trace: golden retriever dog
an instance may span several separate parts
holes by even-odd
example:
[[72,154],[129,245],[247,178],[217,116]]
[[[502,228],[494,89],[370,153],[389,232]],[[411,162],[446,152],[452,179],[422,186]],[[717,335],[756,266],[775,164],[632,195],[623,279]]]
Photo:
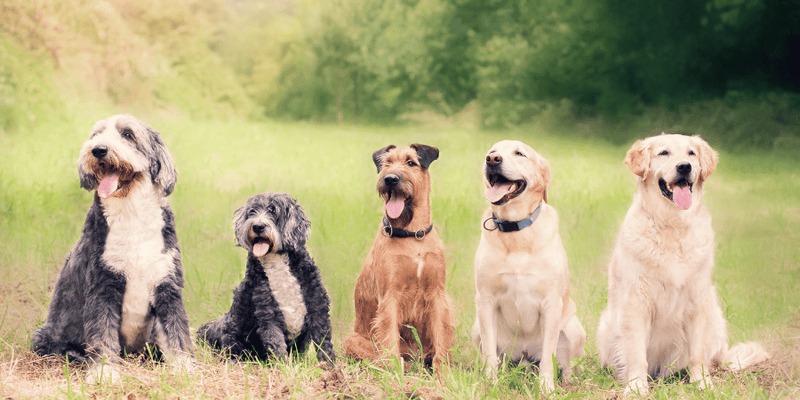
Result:
[[608,303],[601,317],[597,337],[602,365],[612,367],[628,392],[648,393],[647,377],[663,378],[687,368],[691,382],[697,382],[701,388],[711,387],[709,369],[713,362],[738,370],[767,359],[770,355],[757,343],[745,343],[729,348],[726,324],[712,281],[715,246],[710,214],[702,201],[704,183],[715,170],[718,160],[717,154],[701,137],[663,134],[635,142],[624,162],[637,177],[637,192],[623,222],[609,266]]
[[569,295],[570,284],[567,257],[558,230],[558,216],[555,209],[547,203],[547,192],[550,182],[550,164],[529,146],[519,141],[504,140],[495,144],[489,151],[484,164],[484,183],[487,189],[485,194],[490,205],[483,215],[482,235],[475,258],[476,300],[477,315],[473,330],[473,339],[480,346],[489,376],[494,377],[502,357],[521,364],[539,362],[540,389],[549,393],[555,389],[553,358],[554,353],[565,380],[571,375],[570,360],[583,355],[586,333],[576,316],[576,305]]

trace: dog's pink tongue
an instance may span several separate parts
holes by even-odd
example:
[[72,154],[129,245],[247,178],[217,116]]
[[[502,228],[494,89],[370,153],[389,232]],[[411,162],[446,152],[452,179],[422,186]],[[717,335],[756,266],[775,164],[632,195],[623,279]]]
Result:
[[253,254],[257,257],[261,257],[265,255],[269,251],[270,245],[268,242],[258,242],[260,243],[256,243],[253,247]]
[[98,196],[103,199],[107,199],[113,193],[117,190],[119,177],[116,175],[111,175],[104,178],[100,183],[97,189]]
[[385,207],[387,213],[389,217],[393,219],[397,219],[401,215],[404,208],[404,200],[399,200],[391,199],[387,203]]
[[491,203],[495,203],[501,200],[507,193],[511,191],[512,183],[508,182],[506,183],[496,184],[486,190],[485,195],[486,199]]
[[687,210],[691,207],[692,203],[692,194],[688,186],[684,187],[675,187],[673,193],[673,200],[676,205],[682,210]]

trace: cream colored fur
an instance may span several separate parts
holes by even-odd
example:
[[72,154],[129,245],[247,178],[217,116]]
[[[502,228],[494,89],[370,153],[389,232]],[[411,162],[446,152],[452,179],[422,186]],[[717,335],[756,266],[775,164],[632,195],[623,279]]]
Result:
[[[621,227],[609,268],[607,307],[601,317],[597,338],[602,365],[613,367],[626,390],[644,394],[648,392],[648,376],[665,377],[687,367],[691,382],[698,382],[701,388],[711,386],[709,370],[714,360],[735,369],[744,368],[770,357],[757,343],[740,344],[729,349],[726,324],[712,281],[715,243],[710,214],[702,201],[703,183],[715,169],[718,161],[717,153],[701,138],[679,135],[661,135],[637,141],[628,152],[625,162],[637,178],[638,189]],[[680,179],[676,172],[678,164],[691,164],[691,172],[685,179],[692,184],[691,207],[683,211],[663,194],[658,180],[671,184]]]
[[[505,220],[517,221],[527,217],[541,204],[542,212],[530,227],[514,232],[502,232],[492,229],[492,221],[485,222],[475,259],[476,297],[477,315],[473,330],[473,338],[480,348],[490,376],[494,376],[503,356],[523,364],[540,360],[540,388],[548,393],[554,390],[555,373],[552,362],[554,354],[565,379],[571,375],[570,360],[583,355],[586,334],[575,314],[577,308],[569,295],[569,275],[566,255],[558,230],[558,216],[554,208],[545,202],[550,180],[550,167],[548,162],[527,145],[518,141],[501,141],[493,146],[488,156],[502,156],[502,174],[510,180],[525,180],[526,190],[503,205],[491,205],[482,218],[482,222],[492,215]],[[492,185],[486,180],[487,189]]]

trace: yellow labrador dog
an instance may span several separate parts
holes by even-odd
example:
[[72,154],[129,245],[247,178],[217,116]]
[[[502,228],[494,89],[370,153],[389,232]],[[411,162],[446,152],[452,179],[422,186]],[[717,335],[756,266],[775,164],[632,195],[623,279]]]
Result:
[[701,388],[710,386],[709,368],[714,360],[733,369],[740,369],[767,359],[770,355],[757,343],[746,343],[728,348],[726,323],[712,281],[714,262],[714,235],[708,210],[702,202],[703,185],[717,166],[718,155],[704,140],[696,136],[662,134],[636,142],[626,155],[625,163],[637,177],[638,189],[621,227],[609,268],[607,309],[602,314],[597,334],[601,363],[614,368],[618,377],[626,386],[626,391],[648,393],[647,375],[658,378],[668,376],[687,367],[691,382],[698,382]]
[[476,297],[477,316],[473,329],[473,339],[480,347],[490,376],[494,376],[502,357],[523,364],[539,361],[540,388],[547,393],[554,390],[554,369],[552,360],[554,354],[564,378],[571,376],[570,359],[583,356],[586,333],[575,314],[577,308],[569,295],[569,275],[566,255],[558,230],[558,215],[554,208],[547,204],[547,192],[550,182],[549,162],[521,141],[500,141],[493,146],[486,157],[484,172],[487,199],[491,205],[483,215],[482,235],[475,259]]

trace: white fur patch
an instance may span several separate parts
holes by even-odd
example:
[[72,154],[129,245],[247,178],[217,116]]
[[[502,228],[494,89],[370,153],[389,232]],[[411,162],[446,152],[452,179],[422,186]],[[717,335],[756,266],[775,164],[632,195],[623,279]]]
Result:
[[291,272],[288,263],[288,256],[285,254],[280,255],[273,253],[269,253],[259,259],[263,266],[267,275],[271,291],[283,314],[289,339],[294,339],[301,333],[307,311],[303,298],[301,289],[297,280]]
[[110,268],[125,275],[126,285],[122,309],[122,319],[120,325],[120,340],[131,351],[139,351],[149,337],[152,326],[147,319],[156,286],[164,280],[173,267],[173,258],[171,252],[163,252],[164,244],[162,231],[164,224],[162,206],[168,200],[161,195],[161,190],[152,184],[148,177],[141,185],[137,185],[125,198],[112,197],[101,201],[109,228],[103,259]]

